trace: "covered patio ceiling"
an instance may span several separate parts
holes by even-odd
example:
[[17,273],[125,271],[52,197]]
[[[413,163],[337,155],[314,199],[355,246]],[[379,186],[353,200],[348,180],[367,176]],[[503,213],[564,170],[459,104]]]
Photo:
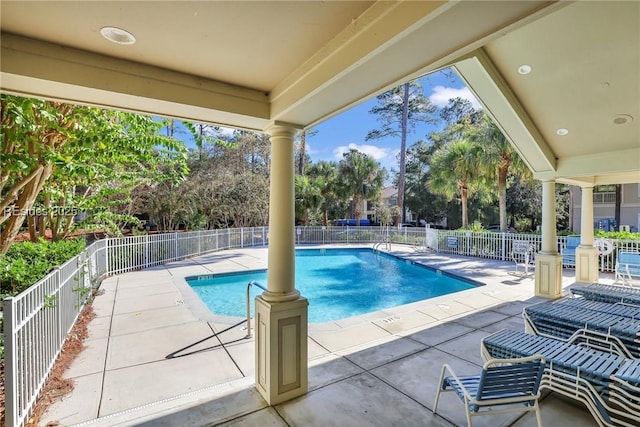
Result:
[[[369,2],[365,1],[42,1],[1,1],[0,90],[7,93],[48,98],[262,131],[272,122],[285,122],[300,128],[309,127],[391,87],[446,66],[453,66],[489,111],[538,178],[583,185],[640,182],[640,2],[458,1]],[[109,26],[125,29],[137,38],[133,45],[114,44],[101,36],[100,29]],[[527,75],[519,72],[524,64],[531,68]],[[566,135],[558,135],[559,128],[568,130]]]

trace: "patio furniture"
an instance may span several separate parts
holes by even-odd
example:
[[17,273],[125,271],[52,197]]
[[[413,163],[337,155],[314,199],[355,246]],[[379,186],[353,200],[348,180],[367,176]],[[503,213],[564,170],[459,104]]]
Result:
[[636,413],[640,412],[640,360],[626,361],[613,376],[613,380],[610,385],[611,390],[610,397],[611,402],[617,405],[631,413]]
[[640,305],[640,288],[634,288],[617,285],[608,285],[596,283],[586,286],[574,286],[570,288],[572,294],[581,296],[587,299],[605,302],[615,303],[619,302]]
[[566,236],[565,244],[561,251],[562,256],[562,260],[563,265],[568,266],[574,267],[576,263],[576,249],[580,244],[580,236],[579,235],[575,236]]
[[582,298],[567,298],[556,301],[545,302],[526,307],[523,311],[526,332],[563,340],[567,342],[586,344],[604,351],[615,352],[629,358],[640,358],[640,306],[636,306],[624,304],[615,304],[586,300]]
[[484,359],[524,357],[535,354],[541,354],[545,357],[546,365],[541,381],[540,390],[547,389],[584,403],[600,426],[619,426],[636,427],[640,418],[640,366],[638,360],[630,360],[622,356],[568,343],[554,339],[505,329],[485,337],[482,341],[481,351]]
[[[527,357],[503,359],[490,359],[484,365],[482,371],[479,375],[467,376],[457,376],[447,364],[443,365],[439,381],[433,412],[437,414],[437,407],[441,392],[454,391],[463,403],[465,408],[468,426],[472,426],[471,416],[502,413],[535,411],[538,424],[541,427],[541,422],[538,401],[540,395],[539,387],[545,364],[544,356],[538,355],[533,355]],[[492,409],[497,406],[503,407],[503,409]],[[449,375],[445,376],[448,371]]]
[[512,244],[511,258],[514,262],[516,266],[515,273],[518,274],[518,267],[522,267],[524,271],[523,273],[526,277],[529,273],[529,268],[533,269],[535,266],[534,253],[535,255],[535,246],[528,241],[524,240],[514,240]]
[[640,253],[635,252],[619,251],[617,254],[617,258],[615,268],[615,278],[616,282],[621,281],[625,284],[632,286],[634,278],[640,279]]

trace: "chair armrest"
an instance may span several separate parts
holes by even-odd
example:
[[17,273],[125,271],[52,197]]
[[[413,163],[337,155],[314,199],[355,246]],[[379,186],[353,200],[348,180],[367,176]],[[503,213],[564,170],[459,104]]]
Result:
[[491,359],[487,360],[484,364],[483,369],[486,369],[490,367],[495,365],[499,365],[519,363],[528,362],[537,360],[541,360],[542,364],[546,363],[545,357],[541,354],[534,354],[534,355],[523,357],[518,358],[502,359]]
[[450,375],[449,376],[453,378],[463,392],[466,400],[469,401],[473,400],[473,398],[455,373],[452,369],[448,364],[443,364],[439,381],[439,386],[441,390],[445,390],[444,383],[445,374],[447,371]]

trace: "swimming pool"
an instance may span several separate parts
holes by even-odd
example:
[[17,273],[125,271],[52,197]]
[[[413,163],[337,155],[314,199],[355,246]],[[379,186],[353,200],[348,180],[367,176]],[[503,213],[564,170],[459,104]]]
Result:
[[[478,282],[460,278],[386,254],[367,249],[297,249],[296,254],[296,287],[309,301],[309,322],[327,322],[368,313],[464,290],[483,285]],[[251,281],[256,281],[266,287],[267,270],[189,277],[186,281],[211,311],[217,314],[232,316],[246,316],[246,286]],[[253,296],[262,291],[254,287]]]

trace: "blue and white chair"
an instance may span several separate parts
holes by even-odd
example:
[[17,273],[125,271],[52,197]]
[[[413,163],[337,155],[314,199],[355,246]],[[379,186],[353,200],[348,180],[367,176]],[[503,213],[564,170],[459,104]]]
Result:
[[[503,413],[535,411],[538,425],[542,427],[538,402],[540,396],[539,389],[541,379],[545,366],[545,358],[539,354],[527,357],[504,359],[491,359],[484,364],[482,371],[479,375],[469,376],[457,376],[447,364],[443,365],[439,381],[433,412],[437,414],[437,407],[441,392],[454,391],[460,399],[464,403],[468,426],[472,427],[471,416]],[[492,408],[497,406],[504,408],[496,410]]]

